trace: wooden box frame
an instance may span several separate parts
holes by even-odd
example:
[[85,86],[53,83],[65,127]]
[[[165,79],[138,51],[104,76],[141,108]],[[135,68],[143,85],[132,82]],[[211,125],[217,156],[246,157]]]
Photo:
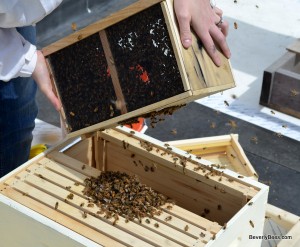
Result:
[[243,176],[246,176],[256,180],[258,180],[258,176],[255,170],[248,159],[243,149],[238,141],[238,134],[232,134],[228,135],[216,136],[210,137],[198,138],[186,139],[167,142],[171,145],[199,156],[210,161],[223,166]]
[[[70,35],[44,48],[43,52],[47,59],[52,80],[59,98],[63,98],[56,86],[56,72],[53,68],[49,59],[52,55],[74,44],[80,44],[80,42],[94,34],[99,33],[102,44],[110,72],[117,101],[122,104],[118,107],[121,115],[115,115],[108,119],[87,127],[85,126],[77,130],[73,130],[67,119],[69,114],[75,115],[71,110],[62,108],[61,115],[69,137],[77,136],[83,133],[92,132],[96,130],[115,126],[124,121],[147,113],[160,110],[163,108],[185,104],[205,96],[231,88],[235,86],[235,84],[229,60],[224,57],[221,52],[217,51],[221,59],[222,63],[222,67],[216,67],[206,52],[204,48],[199,46],[199,42],[195,36],[193,38],[193,45],[188,49],[184,49],[181,44],[175,16],[174,17],[173,0],[139,0],[126,8],[92,24],[81,30],[77,31]],[[170,97],[149,105],[144,106],[135,110],[128,112],[126,106],[118,74],[110,48],[110,44],[106,36],[106,29],[122,21],[126,22],[126,19],[139,13],[155,5],[160,5],[165,21],[175,56],[182,81],[183,91],[177,95]],[[83,114],[82,112],[76,113],[77,114]],[[60,68],[61,71],[66,68]]]
[[[27,224],[28,228],[37,221],[41,222],[44,234],[49,227],[61,235],[67,234],[72,242],[76,241],[80,244],[91,246],[122,246],[126,245],[137,246],[202,246],[211,247],[228,246],[259,247],[262,240],[248,240],[249,235],[261,235],[263,231],[264,219],[268,193],[268,186],[226,169],[219,168],[212,162],[205,160],[140,133],[134,132],[125,126],[98,132],[88,138],[75,143],[67,140],[29,161],[0,180],[0,207],[11,207],[21,217],[25,211],[29,218]],[[144,218],[140,224],[138,220],[126,223],[122,216],[114,226],[112,219],[105,219],[103,215],[97,215],[97,207],[91,208],[83,205],[88,200],[82,195],[83,181],[86,177],[99,175],[102,170],[115,170],[124,171],[130,174],[137,174],[142,182],[175,200],[176,204],[170,210],[167,206],[163,206],[163,213],[151,220],[151,224],[146,223]],[[29,239],[31,245],[50,244],[44,239],[34,237],[40,233],[37,228],[35,235]],[[20,234],[9,235],[7,229],[0,224],[1,231],[6,237],[13,236],[14,240],[19,241]],[[74,157],[78,157],[81,152],[81,160],[88,160],[96,169]],[[171,214],[173,220],[166,222],[165,218]],[[66,199],[70,192],[74,195],[73,199]],[[59,246],[54,237],[51,244]],[[30,233],[26,228],[22,228],[22,233]],[[159,223],[159,229],[154,226],[155,222]],[[88,217],[83,217],[85,211]]]

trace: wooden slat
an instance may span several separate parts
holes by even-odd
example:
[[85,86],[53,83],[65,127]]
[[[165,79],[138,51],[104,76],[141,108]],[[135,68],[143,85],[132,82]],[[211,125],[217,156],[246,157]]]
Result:
[[129,17],[137,13],[162,1],[163,0],[139,0],[131,5],[117,12],[112,14],[109,16],[90,25],[66,37],[59,40],[44,48],[43,49],[43,55],[47,56],[76,42],[102,30]]
[[[100,171],[94,169],[86,164],[79,161],[62,153],[57,151],[54,151],[50,153],[47,156],[53,160],[58,162],[66,166],[67,167],[66,170],[70,171],[74,170],[78,176],[78,177],[82,177],[83,179],[87,176],[96,176],[96,177],[100,175]],[[54,162],[49,159],[47,160],[45,159],[40,162],[46,163],[44,162],[50,162],[48,163]]]
[[232,135],[232,140],[231,144],[233,149],[236,150],[237,155],[242,162],[242,164],[247,172],[243,175],[245,175],[249,177],[251,177],[256,180],[258,180],[258,177],[253,174],[257,174],[255,170],[251,164],[243,149],[239,143],[238,140],[238,135]]
[[95,155],[95,159],[96,167],[95,167],[97,170],[104,171],[106,170],[105,163],[105,155],[106,145],[106,141],[99,137],[99,135],[97,131],[96,138],[94,138],[94,144],[95,150],[94,148]]
[[[118,241],[114,240],[109,237],[86,225],[80,224],[77,220],[72,218],[67,215],[62,214],[62,213],[47,206],[28,196],[25,196],[27,192],[26,188],[19,192],[12,188],[6,187],[1,193],[6,196],[19,203],[37,212],[38,212],[52,220],[58,223],[67,227],[75,232],[80,234],[81,231],[85,233],[85,237],[89,238],[91,240],[104,246],[112,246],[121,247],[126,246]],[[52,200],[51,196],[46,202],[52,201],[53,206],[57,201],[57,199]],[[101,244],[100,242],[101,239]]]
[[[39,160],[39,164],[47,166],[49,170],[55,171],[55,172],[64,176],[71,179],[76,182],[83,183],[86,178],[91,176],[83,174],[71,168],[64,166],[62,166],[58,163],[49,159],[45,159],[40,161]],[[30,170],[30,167],[27,169]]]
[[185,104],[187,99],[191,96],[191,92],[187,90],[187,92],[182,93],[172,97],[168,98],[147,106],[138,109],[119,116],[113,118],[99,123],[67,134],[67,137],[70,138],[75,137],[82,134],[98,131],[100,129],[106,129],[108,128],[117,126],[119,123],[132,118],[138,117],[151,112],[165,108],[171,104],[180,105]]
[[171,210],[166,207],[169,205],[165,205],[161,207],[167,212],[168,212],[173,215],[177,215],[180,218],[184,219],[184,220],[192,225],[194,225],[204,230],[204,231],[208,231],[214,234],[215,234],[221,230],[221,226],[216,222],[213,222],[196,214],[192,213],[192,212],[185,209],[176,205],[173,205]]
[[117,70],[115,64],[112,52],[111,51],[109,42],[105,30],[103,30],[99,32],[100,37],[103,48],[107,62],[110,72],[114,89],[116,96],[120,106],[120,110],[122,114],[123,114],[127,113],[127,109],[125,100],[120,83]]
[[244,162],[243,164],[240,160],[240,157],[236,151],[232,146],[227,146],[226,150],[227,156],[231,164],[232,170],[236,172],[245,176],[252,175],[254,174],[248,174],[245,167]]
[[[60,174],[55,172],[55,168],[54,170],[49,170],[47,166],[45,166],[42,168],[38,169],[38,173],[35,172],[35,167],[41,165],[36,164],[32,164],[29,168],[30,171],[39,177],[41,174],[42,178],[43,178],[65,189],[68,188],[67,190],[82,196],[86,197],[82,195],[82,191],[83,191],[85,187],[82,183],[74,183],[74,179],[73,181],[72,178],[65,177]],[[17,177],[21,176],[18,173]]]
[[183,140],[179,140],[168,142],[170,145],[175,146],[182,149],[186,150],[190,149],[194,150],[195,149],[202,149],[203,147],[207,148],[212,147],[216,147],[225,146],[231,145],[231,141],[232,139],[230,135],[225,135],[221,136],[207,137],[199,138],[187,139]]

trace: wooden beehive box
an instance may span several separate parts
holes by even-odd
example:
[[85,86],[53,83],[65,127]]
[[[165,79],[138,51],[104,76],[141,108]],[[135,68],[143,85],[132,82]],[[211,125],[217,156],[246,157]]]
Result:
[[[173,10],[173,2],[169,0],[139,0],[126,8],[80,30],[44,48],[43,52],[47,59],[52,80],[63,106],[61,113],[69,136],[75,136],[81,133],[92,132],[98,129],[115,126],[126,120],[165,108],[182,105],[202,97],[234,87],[235,85],[229,61],[218,51],[223,63],[222,67],[216,67],[198,40],[194,37],[192,47],[187,50],[182,48]],[[76,23],[72,23],[75,29]]]
[[[249,240],[249,235],[261,235],[263,231],[264,219],[268,193],[268,186],[226,169],[216,168],[214,163],[171,146],[125,127],[118,127],[98,132],[86,139],[73,143],[69,140],[49,150],[26,163],[0,180],[0,214],[7,212],[9,207],[11,211],[19,211],[15,216],[17,222],[8,224],[8,229],[2,223],[0,234],[8,243],[21,241],[19,237],[25,235],[29,237],[21,240],[29,246],[43,246],[49,244],[49,236],[40,238],[35,237],[47,235],[45,228],[51,228],[51,246],[61,246],[59,242],[64,234],[69,238],[69,242],[62,246],[186,246],[196,246],[217,247],[224,246],[259,247],[262,240]],[[97,214],[98,210],[96,206],[88,208],[88,199],[83,194],[84,180],[91,176],[97,177],[103,171],[119,171],[137,175],[142,183],[176,201],[176,205],[170,204],[162,205],[162,215],[153,215],[153,218],[126,222],[125,218],[120,216],[118,222],[113,223],[114,219],[107,219],[103,213]],[[27,216],[26,227],[22,227],[21,234],[16,230],[13,235],[8,233],[12,225],[18,227],[19,218],[25,212]],[[168,216],[172,216],[171,220],[165,221]],[[67,197],[73,193],[73,198]],[[36,223],[40,227],[33,227]]]
[[220,165],[237,173],[241,175],[249,177],[253,179],[258,180],[258,175],[245,154],[245,153],[238,141],[238,134],[232,134],[228,135],[200,138],[195,138],[191,139],[179,140],[168,142],[171,145],[186,151]]

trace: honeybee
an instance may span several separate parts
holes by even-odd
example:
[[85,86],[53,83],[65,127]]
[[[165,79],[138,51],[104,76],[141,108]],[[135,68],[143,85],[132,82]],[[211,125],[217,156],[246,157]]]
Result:
[[165,221],[170,221],[172,218],[172,216],[167,216],[165,219]]
[[298,95],[299,93],[300,92],[295,89],[291,89],[290,92],[291,97],[294,97]]
[[75,31],[77,30],[77,24],[73,22],[71,25],[72,30]]
[[59,209],[58,208],[59,203],[57,201],[55,204],[55,210]]
[[75,195],[71,193],[66,197],[71,200],[72,200],[74,196]]
[[184,228],[184,231],[188,232],[187,231],[189,230],[189,226],[187,224]]
[[176,135],[177,134],[177,130],[176,129],[172,129],[171,132],[171,134]]
[[215,129],[216,127],[216,123],[215,122],[211,122],[210,127],[210,128]]

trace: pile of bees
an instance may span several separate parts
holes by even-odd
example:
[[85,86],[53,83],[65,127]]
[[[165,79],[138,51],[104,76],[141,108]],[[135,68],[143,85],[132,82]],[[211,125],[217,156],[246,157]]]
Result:
[[125,217],[127,221],[132,220],[136,218],[140,220],[144,217],[152,217],[161,214],[160,207],[170,201],[167,197],[153,190],[144,184],[140,183],[137,176],[131,176],[125,173],[120,172],[106,171],[96,178],[93,177],[85,179],[85,188],[83,192],[85,195],[92,199],[94,203],[100,207],[103,213],[106,213],[106,217],[109,218],[117,216],[121,216]]
[[[184,104],[182,105],[167,107],[163,109],[159,110],[144,114],[138,117],[146,118],[149,119],[150,123],[149,124],[151,128],[155,128],[156,124],[160,122],[165,120],[164,116],[169,116],[173,115],[174,112],[180,109],[185,106],[187,106]],[[130,125],[132,128],[132,124],[138,123],[138,118],[136,117],[137,118],[128,119],[124,121],[117,123],[120,125]]]

